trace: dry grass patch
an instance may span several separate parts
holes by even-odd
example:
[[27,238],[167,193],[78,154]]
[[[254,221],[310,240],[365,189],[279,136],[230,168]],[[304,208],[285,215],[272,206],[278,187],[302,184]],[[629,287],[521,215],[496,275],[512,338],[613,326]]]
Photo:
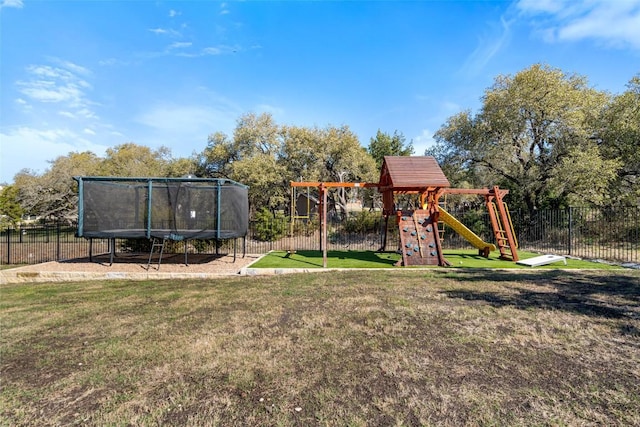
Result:
[[384,271],[221,279],[209,281],[105,282],[3,286],[0,305],[2,318],[0,414],[5,425],[363,425],[497,425],[564,424],[640,425],[640,275],[626,272],[452,272]]

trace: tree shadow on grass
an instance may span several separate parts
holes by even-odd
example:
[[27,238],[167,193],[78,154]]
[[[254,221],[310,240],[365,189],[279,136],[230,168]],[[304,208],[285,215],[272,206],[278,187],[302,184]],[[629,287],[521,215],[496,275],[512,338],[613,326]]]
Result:
[[[355,251],[350,251],[328,250],[327,255],[328,260],[347,260],[352,261],[355,263],[361,262],[366,263],[374,263],[384,265],[393,266],[397,260],[386,257],[392,252]],[[313,250],[300,250],[295,253],[300,256],[294,259],[299,262],[306,262],[306,263],[318,266],[322,266],[322,252]],[[307,260],[303,260],[299,257],[307,258]]]
[[483,301],[495,307],[511,306],[521,309],[545,309],[566,311],[589,316],[617,319],[627,318],[640,321],[640,275],[615,273],[611,271],[605,272],[571,272],[558,270],[554,271],[523,273],[497,272],[476,272],[460,277],[461,282],[473,284],[473,282],[513,283],[513,286],[504,287],[504,291],[491,291],[468,289],[447,290],[442,292],[451,298],[458,298],[470,301]]

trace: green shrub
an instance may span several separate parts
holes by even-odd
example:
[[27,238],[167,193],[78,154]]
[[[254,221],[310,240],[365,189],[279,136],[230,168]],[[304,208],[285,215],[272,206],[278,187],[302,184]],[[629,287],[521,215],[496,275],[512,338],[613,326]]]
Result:
[[381,216],[380,212],[361,211],[356,213],[351,213],[346,220],[344,224],[344,232],[351,233],[362,233],[379,232]]
[[254,238],[260,241],[275,241],[285,236],[287,232],[287,226],[288,222],[286,217],[281,213],[272,214],[268,209],[264,208],[257,212],[255,217]]
[[317,230],[318,232],[320,226],[319,217],[316,215],[310,219],[306,220],[294,220],[294,236],[309,236],[313,235]]

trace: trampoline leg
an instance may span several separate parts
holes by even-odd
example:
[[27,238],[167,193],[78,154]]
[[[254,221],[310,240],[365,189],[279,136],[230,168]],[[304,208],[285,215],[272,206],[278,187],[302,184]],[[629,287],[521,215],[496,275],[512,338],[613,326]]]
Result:
[[234,256],[233,261],[235,264],[236,259],[237,247],[237,238],[234,238]]
[[112,266],[115,253],[115,238],[111,238],[110,241],[110,266]]
[[246,236],[243,236],[243,259],[246,255]]
[[92,238],[89,238],[89,261],[92,262],[93,262],[93,258],[92,254],[93,244],[92,246],[93,241]]
[[188,266],[187,251],[187,244],[185,240],[184,247],[184,254],[185,266]]

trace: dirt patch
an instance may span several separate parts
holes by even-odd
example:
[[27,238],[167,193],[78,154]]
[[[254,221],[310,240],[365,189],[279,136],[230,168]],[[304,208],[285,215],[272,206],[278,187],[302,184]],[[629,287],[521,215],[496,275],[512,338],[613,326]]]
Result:
[[118,254],[111,265],[109,255],[94,256],[91,262],[88,257],[59,262],[55,261],[3,270],[1,273],[2,283],[67,280],[109,279],[116,278],[140,278],[185,277],[196,276],[200,277],[236,275],[245,267],[256,261],[261,255],[217,255],[189,254],[186,264],[184,254],[173,254],[165,255],[159,264],[157,256],[153,257],[150,264],[148,254]]

